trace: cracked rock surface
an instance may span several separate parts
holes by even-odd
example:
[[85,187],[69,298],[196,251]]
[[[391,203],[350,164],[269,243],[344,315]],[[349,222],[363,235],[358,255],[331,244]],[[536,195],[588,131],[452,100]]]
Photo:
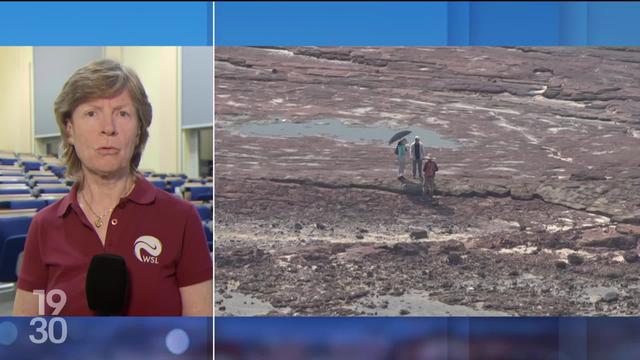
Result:
[[[325,315],[398,315],[401,309],[412,315],[457,314],[564,315],[634,315],[640,311],[638,281],[640,274],[636,245],[640,235],[640,53],[634,48],[235,48],[216,47],[216,301],[218,314]],[[425,144],[438,160],[436,203],[423,200],[417,180],[398,181],[392,147],[319,136],[288,137],[248,135],[237,126],[249,123],[266,124],[283,119],[297,124],[326,118],[339,119],[347,124],[402,129],[420,125],[462,145],[454,148],[439,148]]]

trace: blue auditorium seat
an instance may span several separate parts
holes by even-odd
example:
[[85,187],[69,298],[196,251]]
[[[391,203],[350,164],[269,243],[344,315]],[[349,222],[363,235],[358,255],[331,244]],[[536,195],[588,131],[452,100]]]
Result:
[[32,219],[30,216],[18,216],[16,217],[0,217],[0,282],[14,282],[17,280],[16,267],[18,256],[23,250],[25,238]]
[[12,177],[4,176],[0,176],[0,184],[27,184],[27,180],[23,178],[21,179],[16,179]]
[[19,194],[31,194],[31,189],[26,188],[12,189],[1,189],[0,187],[0,195]]
[[56,175],[56,176],[60,178],[64,176],[64,172],[66,171],[66,166],[59,166],[51,165],[47,165],[47,167],[46,168]]
[[212,217],[212,212],[209,206],[205,205],[197,205],[196,208],[202,221],[208,221],[212,220],[213,216]]
[[0,176],[13,176],[11,177],[19,176],[24,177],[24,173],[18,170],[0,170]]
[[163,180],[152,180],[151,183],[158,188],[165,190],[164,189],[166,188],[166,182]]
[[31,200],[14,200],[8,201],[9,204],[8,209],[36,209],[40,210],[48,205],[47,200],[41,200],[33,199]]
[[51,178],[49,179],[41,179],[33,180],[33,183],[37,185],[38,184],[59,184],[63,185],[60,180],[60,179],[55,178]]
[[190,199],[194,201],[209,201],[213,199],[213,187],[211,186],[192,186],[191,188],[190,186],[191,197]]
[[17,161],[17,159],[15,158],[0,158],[0,165],[14,165]]
[[46,206],[50,205],[60,200],[61,199],[45,199],[47,200],[42,200],[46,202]]
[[38,188],[41,194],[52,193],[69,193],[70,191],[70,189],[66,187],[62,187],[58,188]]
[[171,186],[175,188],[175,187],[179,187],[185,184],[185,180],[183,179],[171,179],[173,180],[169,180],[168,182]]
[[23,161],[22,163],[25,169],[25,171],[40,170],[40,169],[43,164],[42,162],[36,161]]
[[16,282],[18,274],[17,264],[20,253],[23,252],[26,239],[26,234],[21,235],[15,235],[8,238],[4,241],[3,247],[0,251],[0,282]]

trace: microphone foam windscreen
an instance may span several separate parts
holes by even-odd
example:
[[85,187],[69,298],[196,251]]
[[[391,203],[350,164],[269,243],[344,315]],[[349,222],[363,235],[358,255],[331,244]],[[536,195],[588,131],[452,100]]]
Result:
[[94,311],[97,315],[123,315],[127,301],[128,287],[128,274],[124,258],[118,255],[110,254],[98,254],[93,257],[89,267],[86,279],[86,292],[89,308]]

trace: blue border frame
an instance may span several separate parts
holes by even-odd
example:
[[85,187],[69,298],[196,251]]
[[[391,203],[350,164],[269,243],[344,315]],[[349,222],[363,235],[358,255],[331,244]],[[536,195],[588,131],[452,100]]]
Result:
[[0,45],[25,46],[58,45],[99,46],[117,45],[119,46],[134,45],[183,46],[213,45],[212,28],[213,7],[211,2],[139,2],[0,2]]

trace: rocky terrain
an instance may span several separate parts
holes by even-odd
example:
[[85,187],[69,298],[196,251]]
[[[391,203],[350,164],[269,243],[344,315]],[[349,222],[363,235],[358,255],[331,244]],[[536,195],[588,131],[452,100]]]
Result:
[[[497,48],[493,47],[445,48],[265,48],[217,47],[215,68],[216,244],[216,310],[219,315],[265,314],[280,315],[505,315],[634,315],[640,312],[640,265],[637,248],[640,227],[640,48]],[[424,200],[414,179],[400,183],[392,147],[380,142],[355,141],[325,136],[282,136],[248,133],[243,125],[304,124],[323,119],[339,119],[344,125],[399,130],[422,126],[459,145],[447,148],[425,143],[438,162],[436,203]]]

